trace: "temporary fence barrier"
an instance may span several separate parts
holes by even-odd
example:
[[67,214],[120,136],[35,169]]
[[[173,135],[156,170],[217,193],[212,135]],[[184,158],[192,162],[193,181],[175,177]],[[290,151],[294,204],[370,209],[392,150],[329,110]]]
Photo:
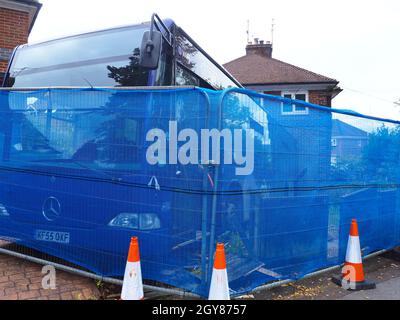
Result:
[[344,262],[349,228],[352,218],[358,219],[364,255],[399,245],[400,121],[382,119],[240,89],[218,91],[196,88],[156,89],[52,88],[36,90],[0,90],[0,238],[62,259],[105,277],[123,278],[131,236],[140,237],[142,279],[164,283],[207,297],[210,285],[216,242],[224,243],[231,296],[240,295],[268,282],[287,279],[298,279],[311,272]]

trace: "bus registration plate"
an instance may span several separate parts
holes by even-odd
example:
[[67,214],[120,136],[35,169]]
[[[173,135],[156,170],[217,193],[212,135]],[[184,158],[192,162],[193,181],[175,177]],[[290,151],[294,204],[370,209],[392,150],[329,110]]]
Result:
[[52,242],[68,244],[70,241],[70,233],[65,232],[61,232],[44,230],[36,230],[35,237],[35,239],[41,241]]

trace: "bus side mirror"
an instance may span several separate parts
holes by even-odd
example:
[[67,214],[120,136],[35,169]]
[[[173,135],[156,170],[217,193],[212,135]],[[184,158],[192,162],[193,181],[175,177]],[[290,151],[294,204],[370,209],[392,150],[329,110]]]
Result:
[[142,68],[151,69],[157,69],[161,53],[162,40],[162,36],[161,32],[154,30],[150,31],[145,31],[142,40],[140,55],[140,61],[139,63]]

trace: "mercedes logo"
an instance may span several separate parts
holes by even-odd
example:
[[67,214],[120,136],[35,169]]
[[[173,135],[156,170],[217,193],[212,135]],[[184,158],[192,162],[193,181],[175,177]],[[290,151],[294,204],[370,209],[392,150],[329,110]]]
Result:
[[46,220],[51,221],[53,221],[60,216],[61,208],[60,202],[59,202],[57,198],[53,197],[48,197],[44,202],[42,208],[42,213]]

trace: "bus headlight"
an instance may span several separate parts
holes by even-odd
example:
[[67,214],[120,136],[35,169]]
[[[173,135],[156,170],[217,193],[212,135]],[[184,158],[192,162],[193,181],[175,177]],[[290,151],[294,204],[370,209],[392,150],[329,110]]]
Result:
[[156,214],[147,213],[145,214],[140,214],[139,217],[139,229],[142,230],[151,230],[160,229],[161,227],[160,219],[159,218]]
[[9,216],[9,214],[7,210],[3,204],[0,204],[0,216]]
[[159,229],[161,228],[161,223],[158,215],[151,213],[135,214],[137,213],[121,213],[110,221],[108,225],[112,227],[117,227],[133,229],[138,230],[143,230],[145,231]]
[[122,213],[120,214],[110,221],[108,225],[114,227],[120,227],[125,228],[138,229],[139,225],[139,221],[138,214],[126,213]]

